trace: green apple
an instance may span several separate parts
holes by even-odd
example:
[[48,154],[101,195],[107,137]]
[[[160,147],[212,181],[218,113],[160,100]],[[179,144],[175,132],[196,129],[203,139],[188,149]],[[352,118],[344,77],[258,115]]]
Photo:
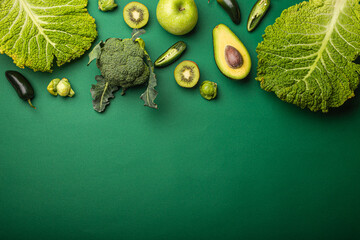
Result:
[[158,3],[156,13],[159,24],[167,31],[172,34],[177,35],[183,35],[189,32],[194,28],[197,23],[198,19],[198,11],[194,0],[160,0]]

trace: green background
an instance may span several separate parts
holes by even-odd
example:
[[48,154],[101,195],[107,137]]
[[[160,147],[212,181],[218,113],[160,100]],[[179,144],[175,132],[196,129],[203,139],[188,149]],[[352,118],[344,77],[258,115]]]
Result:
[[[262,239],[360,239],[360,96],[349,100],[341,108],[333,109],[327,114],[311,112],[281,101],[273,94],[263,91],[255,80],[257,61],[255,50],[267,25],[271,25],[284,9],[301,1],[298,0],[274,0],[265,19],[253,33],[246,32],[246,18],[255,0],[239,1],[242,17],[241,25],[234,25],[227,14],[215,1],[197,0],[199,15],[198,25],[192,33],[185,36],[173,36],[161,28],[156,19],[156,0],[138,0],[149,7],[150,19],[144,37],[149,54],[154,60],[177,40],[184,40],[189,47],[180,60],[192,60],[199,64],[201,75],[200,81],[211,80],[219,84],[219,98],[210,102],[200,97],[198,85],[193,89],[185,89],[178,86],[173,77],[174,64],[164,69],[156,69],[158,80],[158,110],[146,108],[139,97],[145,87],[129,89],[124,97],[118,92],[105,113],[99,114],[92,109],[90,89],[95,82],[94,77],[99,72],[94,63],[87,67],[87,54],[73,62],[54,69],[53,73],[34,72],[29,69],[18,69],[7,55],[0,55],[0,239],[108,239],[157,239]],[[228,25],[244,43],[251,55],[253,66],[249,77],[241,82],[225,78],[218,70],[213,57],[212,30],[219,22]],[[104,13],[97,10],[97,1],[91,0],[88,7],[90,13],[96,20],[99,36],[93,44],[111,37],[128,38],[132,32],[123,20],[122,9],[130,0],[121,0],[116,11]],[[31,81],[36,93],[33,103],[38,109],[33,109],[20,99],[4,76],[5,70],[18,70]],[[76,93],[72,99],[51,96],[45,89],[49,81],[56,77],[69,79]]]

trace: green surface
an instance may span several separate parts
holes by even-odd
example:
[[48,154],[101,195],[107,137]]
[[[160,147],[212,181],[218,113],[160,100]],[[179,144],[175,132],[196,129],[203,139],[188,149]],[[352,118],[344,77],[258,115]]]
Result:
[[[266,26],[273,23],[282,10],[301,1],[289,0],[274,1],[265,19],[253,33],[246,32],[247,15],[255,1],[239,1],[242,17],[240,26],[234,25],[227,14],[214,0],[209,4],[204,0],[196,1],[199,11],[199,22],[194,32],[182,37],[170,35],[162,29],[155,19],[156,1],[138,0],[149,7],[150,19],[144,37],[148,51],[153,60],[179,39],[188,43],[188,49],[180,60],[192,60],[198,63],[201,74],[200,82],[207,80],[217,82],[219,87],[218,99],[208,102],[199,95],[199,83],[195,89],[182,89],[176,83],[172,74],[176,64],[156,71],[158,79],[158,110],[146,108],[139,97],[145,88],[130,89],[123,98],[119,92],[103,115],[92,110],[90,88],[99,72],[94,63],[87,67],[87,55],[56,70],[52,74],[17,68],[8,56],[0,55],[0,122],[0,239],[63,239],[120,239],[124,240],[165,239],[244,239],[248,240],[281,239],[338,239],[360,239],[360,100],[359,96],[349,100],[342,108],[331,110],[328,114],[314,113],[280,101],[274,94],[263,91],[255,80],[257,63],[255,49]],[[253,61],[253,67],[249,78],[240,82],[227,79],[216,69],[212,47],[212,28],[220,23],[228,25],[238,36],[248,49]],[[130,0],[117,1],[120,7],[114,12],[99,12],[95,0],[89,3],[90,14],[96,19],[99,35],[94,44],[110,37],[130,37],[131,31],[122,19],[122,9]],[[20,70],[32,83],[36,92],[33,102],[37,109],[33,109],[18,97],[4,76],[5,70]],[[55,77],[69,79],[76,93],[73,99],[54,97],[46,91],[47,84]]]

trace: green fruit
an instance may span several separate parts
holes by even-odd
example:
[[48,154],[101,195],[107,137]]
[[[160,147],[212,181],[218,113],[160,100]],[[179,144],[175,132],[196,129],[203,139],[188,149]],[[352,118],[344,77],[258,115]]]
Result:
[[194,28],[197,23],[198,19],[198,12],[197,7],[194,0],[160,0],[158,3],[156,13],[159,24],[167,31],[172,34],[177,35],[183,35],[188,33]]
[[183,53],[186,49],[187,46],[185,42],[181,41],[178,41],[173,45],[156,60],[154,64],[156,68],[157,67],[164,67],[169,65],[178,59]]
[[200,72],[198,66],[195,62],[187,60],[186,60],[177,65],[174,72],[175,79],[176,81],[181,87],[190,88],[194,87],[198,82],[200,77]]
[[201,96],[208,100],[212,100],[213,99],[217,96],[217,84],[213,82],[209,81],[204,81],[200,86],[200,92]]
[[250,72],[251,68],[251,59],[249,54],[246,48],[236,35],[226,26],[223,24],[218,24],[213,30],[213,35],[214,55],[216,63],[218,67],[222,74],[229,78],[233,79],[238,80],[245,78]]
[[124,19],[128,26],[132,28],[141,28],[145,26],[148,22],[149,18],[149,12],[146,6],[138,2],[130,2],[124,7],[123,14]]

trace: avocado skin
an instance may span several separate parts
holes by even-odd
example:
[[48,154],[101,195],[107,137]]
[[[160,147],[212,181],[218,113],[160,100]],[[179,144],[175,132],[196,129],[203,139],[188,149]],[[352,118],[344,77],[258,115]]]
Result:
[[218,4],[220,4],[222,7],[228,14],[231,18],[233,22],[237,25],[240,23],[241,18],[239,6],[237,0],[217,0]]
[[[223,75],[231,79],[235,80],[239,80],[243,79],[249,75],[251,68],[251,59],[249,54],[246,48],[239,38],[224,24],[218,24],[213,30],[213,37],[214,53],[215,61],[219,70],[220,70]],[[226,60],[225,55],[225,50],[226,46],[231,46],[235,48],[241,55],[243,59],[243,64],[238,68],[234,69],[229,66]]]

